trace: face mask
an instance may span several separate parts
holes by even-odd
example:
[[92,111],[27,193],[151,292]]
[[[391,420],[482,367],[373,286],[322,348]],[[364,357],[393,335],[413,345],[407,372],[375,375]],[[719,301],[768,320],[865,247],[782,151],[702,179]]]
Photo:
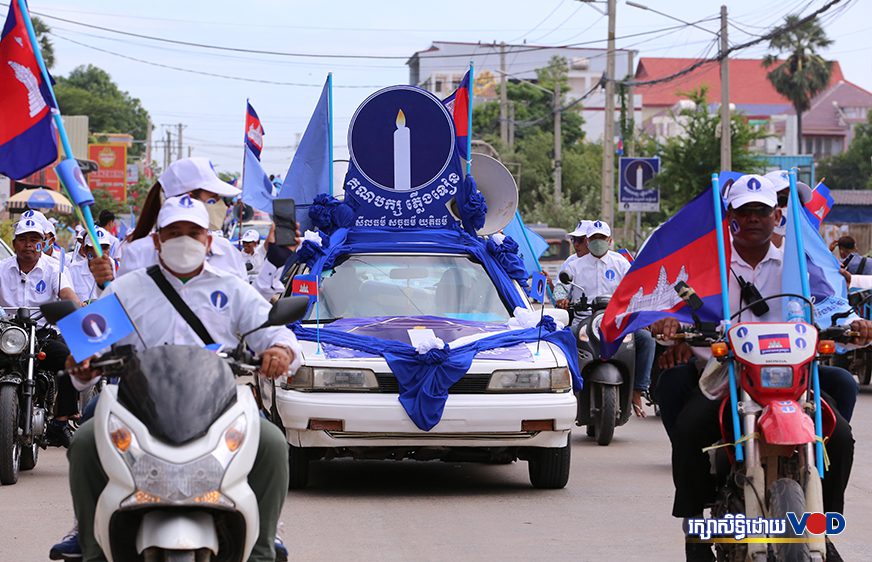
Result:
[[159,253],[161,259],[167,268],[176,273],[182,274],[192,272],[202,266],[205,260],[206,254],[206,245],[195,239],[188,236],[182,236],[161,242],[161,247]]
[[588,240],[588,246],[590,253],[597,257],[602,257],[607,253],[609,244],[607,240],[599,239],[595,240]]

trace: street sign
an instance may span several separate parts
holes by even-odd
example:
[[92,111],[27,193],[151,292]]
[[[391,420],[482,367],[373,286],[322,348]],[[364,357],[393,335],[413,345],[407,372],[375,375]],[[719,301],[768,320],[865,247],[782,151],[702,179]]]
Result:
[[659,173],[660,165],[660,157],[647,158],[621,157],[620,162],[619,187],[619,210],[629,212],[658,212],[660,208],[660,194],[658,189],[645,187]]

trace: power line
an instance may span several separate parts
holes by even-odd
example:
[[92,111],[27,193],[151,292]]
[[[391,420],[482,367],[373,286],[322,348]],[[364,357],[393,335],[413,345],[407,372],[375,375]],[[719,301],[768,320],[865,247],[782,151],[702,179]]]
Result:
[[802,18],[790,25],[785,25],[776,27],[769,32],[755,39],[734,46],[721,53],[714,57],[706,58],[700,60],[679,71],[665,77],[649,80],[640,81],[632,80],[616,80],[616,82],[633,87],[657,84],[671,81],[675,79],[688,74],[706,64],[713,62],[718,62],[727,57],[732,53],[755,45],[771,39],[781,34],[792,30],[812,20],[816,17],[843,1],[841,0],[831,0],[823,6],[809,15]]
[[520,40],[528,35],[537,29],[549,19],[565,2],[565,0],[560,0],[556,6],[538,23],[531,29],[516,38],[509,41],[509,43]]
[[[49,32],[51,36],[73,43],[82,47],[141,63],[182,72],[238,81],[297,87],[323,87],[324,83],[312,84],[274,81],[234,76],[208,72],[169,65],[141,59],[90,45],[59,35],[54,32]],[[333,85],[337,88],[365,88],[370,89],[384,87],[380,85]]]

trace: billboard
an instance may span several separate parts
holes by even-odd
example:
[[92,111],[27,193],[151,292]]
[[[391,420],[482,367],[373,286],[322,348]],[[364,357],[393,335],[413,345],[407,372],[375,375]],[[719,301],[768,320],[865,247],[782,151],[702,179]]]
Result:
[[659,173],[660,161],[659,157],[649,158],[621,157],[619,169],[619,210],[633,212],[659,212],[660,195],[658,189],[648,187],[647,184]]
[[88,175],[88,183],[93,191],[103,191],[111,195],[116,201],[125,202],[127,198],[127,146],[123,144],[109,143],[105,144],[89,144],[89,159],[97,162],[98,170]]

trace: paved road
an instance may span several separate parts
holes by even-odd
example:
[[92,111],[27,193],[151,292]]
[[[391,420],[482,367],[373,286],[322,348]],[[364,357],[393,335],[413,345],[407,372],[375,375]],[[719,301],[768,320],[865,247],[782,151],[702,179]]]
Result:
[[[498,466],[428,462],[371,462],[333,461],[315,464],[316,474],[310,490],[289,493],[282,519],[282,532],[296,560],[476,560],[675,561],[683,559],[682,537],[678,523],[670,517],[672,488],[667,441],[658,418],[648,417],[618,429],[614,443],[600,448],[578,431],[573,438],[573,462],[570,482],[565,490],[540,491],[529,488],[526,463]],[[48,547],[69,528],[73,515],[67,493],[66,460],[62,452],[54,449],[43,454],[35,471],[23,475],[17,485],[0,489],[0,562],[47,560]],[[857,453],[847,501],[847,531],[835,541],[846,560],[868,560],[872,545],[868,522],[872,519],[872,389],[863,389],[854,419]]]

